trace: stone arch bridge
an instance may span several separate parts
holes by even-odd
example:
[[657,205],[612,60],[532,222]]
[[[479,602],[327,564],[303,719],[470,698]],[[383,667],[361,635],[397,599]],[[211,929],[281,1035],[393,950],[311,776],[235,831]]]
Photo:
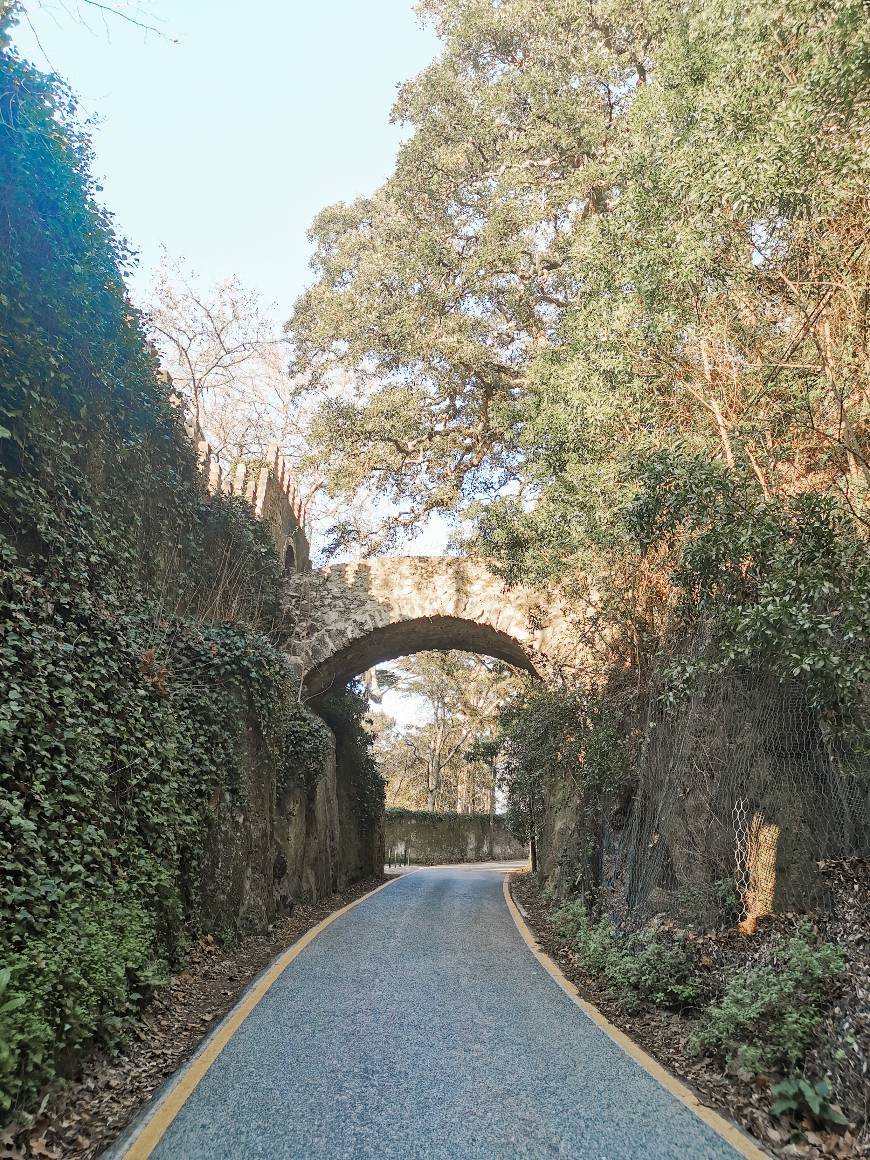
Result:
[[594,603],[589,605],[584,625],[571,620],[557,597],[548,599],[523,587],[509,587],[485,561],[466,558],[420,557],[383,557],[290,575],[286,581],[287,649],[299,662],[308,696],[317,697],[382,662],[427,649],[461,649],[495,657],[544,678],[578,669],[590,655],[589,639],[596,618]]

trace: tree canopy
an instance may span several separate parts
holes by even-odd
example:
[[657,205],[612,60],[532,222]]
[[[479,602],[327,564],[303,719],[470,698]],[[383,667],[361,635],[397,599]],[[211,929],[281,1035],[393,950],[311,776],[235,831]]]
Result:
[[421,653],[404,660],[391,680],[392,687],[415,699],[419,707],[418,720],[403,729],[385,714],[372,714],[376,737],[375,749],[387,786],[387,805],[465,813],[494,811],[496,806],[499,712],[528,680],[500,662],[456,651]]
[[[859,0],[704,0],[691,4],[506,0],[431,0],[419,7],[444,40],[441,57],[400,91],[393,117],[411,127],[391,177],[370,197],[325,209],[312,226],[315,280],[288,325],[297,373],[321,401],[312,431],[317,455],[338,495],[367,489],[394,504],[377,537],[357,536],[369,549],[387,544],[434,512],[464,518],[465,547],[499,557],[509,577],[547,584],[579,571],[600,580],[631,664],[639,664],[671,611],[769,596],[767,626],[747,630],[735,650],[775,644],[783,668],[815,672],[818,649],[789,649],[784,642],[802,616],[821,631],[834,606],[855,607],[855,589],[865,592],[870,413],[866,365],[867,24]],[[851,645],[831,663],[867,682]],[[866,617],[854,615],[842,640],[867,643]],[[332,387],[339,373],[356,384],[355,398]]]

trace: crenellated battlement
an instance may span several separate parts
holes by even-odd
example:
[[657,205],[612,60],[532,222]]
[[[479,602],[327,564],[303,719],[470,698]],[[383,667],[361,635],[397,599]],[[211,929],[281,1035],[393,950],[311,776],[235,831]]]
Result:
[[209,495],[230,495],[244,498],[250,505],[255,516],[267,526],[286,575],[310,569],[310,548],[305,506],[292,474],[290,464],[275,445],[270,446],[265,459],[251,463],[239,462],[225,477],[218,460],[198,424],[194,422],[185,425],[196,452],[198,465]]

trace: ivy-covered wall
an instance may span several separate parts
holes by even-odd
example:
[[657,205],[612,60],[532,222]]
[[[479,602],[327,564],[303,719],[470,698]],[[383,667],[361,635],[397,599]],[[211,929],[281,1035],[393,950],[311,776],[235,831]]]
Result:
[[[89,1044],[111,1042],[195,936],[209,929],[226,935],[261,926],[294,897],[322,894],[376,864],[357,852],[344,864],[338,804],[340,787],[329,729],[297,704],[298,685],[276,637],[281,571],[269,536],[241,499],[206,495],[179,413],[172,407],[122,280],[130,259],[96,197],[87,140],[77,127],[71,100],[59,85],[15,59],[0,23],[0,1109],[25,1107],[52,1075],[75,1064]],[[356,826],[378,832],[376,811]]]
[[434,813],[401,809],[388,809],[385,813],[385,848],[388,862],[408,862],[426,865],[487,861],[520,860],[527,858],[528,848],[509,831],[504,817],[479,814]]
[[351,878],[370,873],[370,867],[375,866],[381,871],[384,865],[384,784],[372,751],[372,738],[362,724],[368,708],[366,699],[351,687],[342,693],[329,695],[318,702],[318,711],[328,724],[335,739],[335,757],[337,772],[337,804],[342,837],[342,853],[346,870]]

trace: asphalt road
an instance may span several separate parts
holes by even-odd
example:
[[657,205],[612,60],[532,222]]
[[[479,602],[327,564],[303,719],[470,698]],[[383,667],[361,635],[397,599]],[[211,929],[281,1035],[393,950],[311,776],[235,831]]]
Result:
[[292,962],[239,1029],[186,1102],[153,1154],[161,1160],[285,1160],[302,1157],[443,1158],[560,1157],[631,1160],[733,1160],[739,1154],[626,1054],[573,1003],[535,959],[517,931],[504,900],[500,871],[431,869],[403,877],[330,925]]

